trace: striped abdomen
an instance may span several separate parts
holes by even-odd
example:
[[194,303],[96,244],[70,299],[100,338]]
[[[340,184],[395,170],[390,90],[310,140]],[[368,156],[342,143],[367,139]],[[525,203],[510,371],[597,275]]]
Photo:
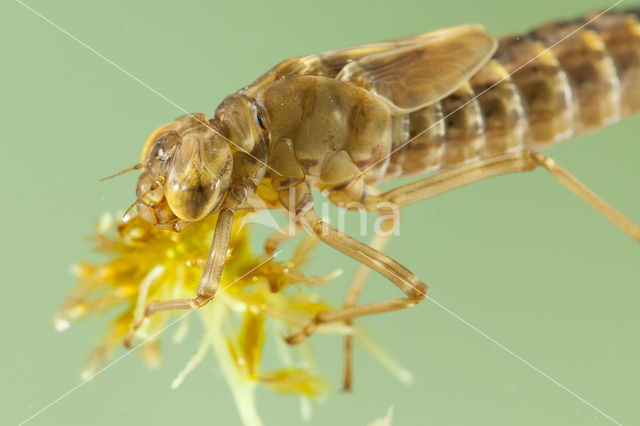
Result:
[[403,146],[392,155],[386,174],[387,178],[453,167],[502,153],[543,146],[563,140],[582,131],[603,126],[640,109],[640,24],[637,13],[616,12],[601,16],[581,29],[590,17],[575,21],[550,23],[523,35],[503,37],[493,58],[469,82],[441,101],[418,111],[393,118],[393,149]]

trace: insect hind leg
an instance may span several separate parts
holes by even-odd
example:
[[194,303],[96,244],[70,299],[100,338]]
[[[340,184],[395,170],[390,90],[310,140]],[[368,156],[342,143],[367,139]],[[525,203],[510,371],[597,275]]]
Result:
[[552,159],[544,155],[537,152],[530,153],[537,165],[546,169],[565,186],[603,216],[636,241],[640,242],[640,227],[624,215],[607,203],[600,197],[583,184],[569,172],[558,164]]
[[[358,298],[364,287],[372,269],[366,265],[361,263],[353,277],[346,295],[343,306],[345,308],[349,308],[355,306]],[[374,237],[370,241],[369,246],[377,250],[382,251],[389,241],[396,227],[398,218],[395,214],[384,218],[380,231],[375,233]],[[344,346],[344,365],[343,388],[342,390],[346,392],[351,390],[352,386],[353,368],[353,335],[345,335]],[[353,326],[353,319],[349,319],[344,322],[348,326]]]
[[606,202],[553,160],[546,156],[534,151],[527,150],[513,153],[502,154],[442,172],[434,176],[398,187],[381,194],[368,197],[366,205],[373,210],[376,204],[382,202],[390,202],[400,207],[408,205],[474,182],[495,176],[510,173],[531,171],[539,167],[545,168],[566,187],[632,238],[640,242],[640,227]]
[[[377,206],[383,203],[390,203],[398,207],[405,206],[431,197],[467,184],[502,174],[520,172],[531,171],[539,167],[545,168],[564,185],[575,194],[634,239],[640,242],[640,227],[607,203],[552,159],[534,151],[524,151],[499,155],[474,163],[456,168],[394,189],[378,195],[370,195],[364,203],[369,210],[377,210]],[[345,300],[345,308],[353,306],[363,286],[369,271],[365,265],[360,265]],[[351,363],[352,337],[347,336],[345,340],[345,363],[344,390],[350,390],[352,370]],[[353,322],[349,318],[348,323]]]

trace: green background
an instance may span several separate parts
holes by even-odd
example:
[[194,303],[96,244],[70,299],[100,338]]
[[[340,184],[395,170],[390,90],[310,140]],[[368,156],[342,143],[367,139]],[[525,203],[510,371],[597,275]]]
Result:
[[[73,325],[65,334],[55,333],[51,318],[73,282],[68,265],[91,254],[85,237],[93,231],[93,220],[103,212],[126,208],[133,200],[136,177],[132,174],[101,184],[97,179],[137,162],[142,143],[153,129],[183,113],[16,2],[6,1],[0,7],[2,56],[0,242],[1,281],[0,424],[19,423],[79,383],[79,372],[105,321],[96,320]],[[567,191],[544,170],[484,181],[405,209],[400,234],[386,251],[419,275],[430,287],[430,297],[622,424],[640,424],[640,285],[640,246]],[[612,4],[601,0],[476,1],[206,1],[28,1],[33,8],[186,110],[211,114],[224,96],[247,84],[282,59],[367,42],[382,40],[464,23],[483,23],[492,35],[520,31],[554,18],[568,18]],[[313,340],[322,373],[333,385],[334,395],[315,407],[311,425],[363,425],[394,407],[394,425],[602,425],[614,423],[431,301],[426,301],[416,308],[360,321],[416,376],[413,385],[401,384],[362,350],[357,351],[355,392],[340,394],[342,340],[334,336],[316,336]],[[168,386],[198,345],[195,332],[181,346],[164,345],[164,363],[158,370],[149,370],[136,354],[125,358],[29,422],[34,425],[239,424],[230,393],[211,356],[175,391]],[[635,221],[640,221],[639,116],[544,151]],[[267,425],[301,424],[297,398],[272,394],[267,389],[258,391],[259,409]],[[338,303],[356,263],[320,247],[309,272],[326,272],[340,264],[346,274],[321,294]],[[398,296],[397,290],[378,275],[371,277],[364,302]]]

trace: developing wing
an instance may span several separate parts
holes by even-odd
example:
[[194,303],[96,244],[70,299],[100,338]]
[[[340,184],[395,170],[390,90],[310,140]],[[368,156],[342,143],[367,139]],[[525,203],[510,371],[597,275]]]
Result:
[[[466,81],[490,59],[497,46],[497,41],[478,26],[465,26],[447,29],[386,43],[387,46],[393,46],[385,50],[377,44],[372,45],[367,49],[371,52],[345,64],[335,78],[355,84],[369,90],[386,101],[396,114],[412,112],[440,100],[450,94]],[[351,48],[352,57],[365,51],[367,46]],[[334,56],[338,58],[342,51],[335,51]]]

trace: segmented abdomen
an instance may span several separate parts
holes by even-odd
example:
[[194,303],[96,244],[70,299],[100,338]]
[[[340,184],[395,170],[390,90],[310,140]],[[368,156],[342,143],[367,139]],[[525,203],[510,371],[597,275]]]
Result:
[[469,82],[438,103],[404,116],[393,117],[393,146],[397,151],[392,155],[386,176],[390,177],[420,173],[456,166],[502,153],[540,147],[563,140],[577,133],[608,124],[640,109],[640,23],[636,12],[616,12],[603,15],[583,27],[592,16],[573,21],[555,22],[540,27],[526,34],[501,38],[496,55]]

